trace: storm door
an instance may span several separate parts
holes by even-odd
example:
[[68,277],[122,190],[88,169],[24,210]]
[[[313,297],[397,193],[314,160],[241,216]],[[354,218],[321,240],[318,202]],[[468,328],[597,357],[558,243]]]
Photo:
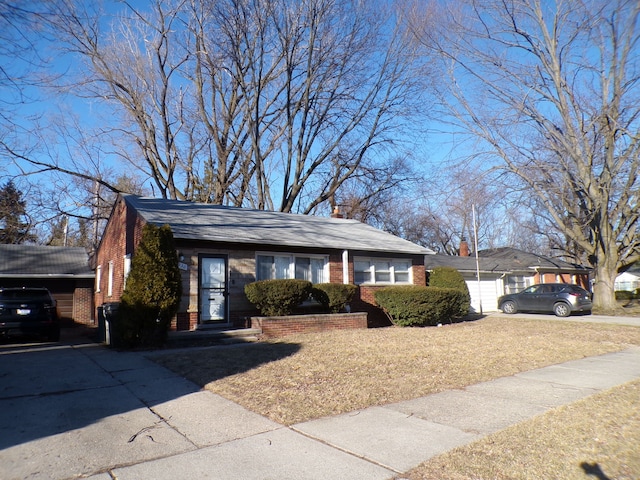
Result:
[[227,257],[200,257],[200,286],[199,290],[200,298],[200,323],[203,324],[227,323],[227,301],[228,297],[227,280]]

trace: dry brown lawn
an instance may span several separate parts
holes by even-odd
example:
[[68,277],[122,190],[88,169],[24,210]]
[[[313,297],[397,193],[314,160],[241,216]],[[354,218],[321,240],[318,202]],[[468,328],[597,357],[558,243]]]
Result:
[[440,456],[403,475],[402,478],[414,480],[530,480],[552,479],[573,480],[636,480],[640,478],[640,381],[635,381],[550,411],[545,414],[498,432],[467,446],[458,448]]
[[[339,331],[291,336],[284,339],[245,345],[172,353],[156,358],[157,361],[209,390],[283,424],[288,425],[320,417],[418,397],[570,360],[624,349],[631,345],[640,345],[640,328],[609,325],[488,317],[482,320],[429,328],[390,328]],[[521,478],[491,476],[458,478]],[[418,475],[414,478],[442,478]],[[565,478],[550,476],[542,476],[536,478]]]

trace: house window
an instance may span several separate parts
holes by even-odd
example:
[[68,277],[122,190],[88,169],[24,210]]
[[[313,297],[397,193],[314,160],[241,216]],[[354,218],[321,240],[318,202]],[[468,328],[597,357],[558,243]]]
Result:
[[95,288],[97,293],[101,292],[101,282],[102,268],[101,264],[96,267],[96,274],[95,283],[96,281]]
[[356,284],[411,284],[411,261],[399,259],[356,258],[354,262],[354,279]]
[[324,283],[328,281],[327,268],[328,270],[328,257],[324,256],[309,256],[289,254],[259,254],[257,257],[257,270],[256,275],[258,280],[283,279],[300,279],[309,281],[313,283]]
[[107,295],[108,297],[112,296],[113,292],[113,286],[114,268],[114,264],[111,260],[108,264],[108,282]]
[[525,289],[530,283],[531,277],[522,275],[508,275],[506,279],[505,290],[505,294],[517,293]]

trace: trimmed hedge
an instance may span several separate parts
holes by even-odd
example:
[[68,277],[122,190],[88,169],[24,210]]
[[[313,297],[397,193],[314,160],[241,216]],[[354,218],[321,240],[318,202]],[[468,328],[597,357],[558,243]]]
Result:
[[328,283],[314,284],[311,293],[312,297],[324,307],[330,313],[338,313],[344,310],[346,306],[351,300],[357,290],[357,286],[350,284]]
[[467,284],[459,271],[452,267],[443,267],[435,267],[430,273],[429,278],[429,287],[450,288],[457,289],[464,293],[463,298],[459,301],[456,316],[462,317],[469,313],[470,305],[470,295]]
[[634,299],[635,297],[634,292],[628,291],[615,291],[615,299],[618,300],[630,301]]
[[444,323],[448,323],[459,314],[460,306],[465,300],[464,292],[459,289],[416,286],[394,286],[384,288],[375,292],[375,300],[387,315],[393,324],[399,326],[433,326]]
[[304,280],[290,279],[283,279],[281,280],[266,280],[250,283],[245,286],[245,293],[249,301],[255,305],[262,315],[269,316],[281,316],[291,314],[296,307],[309,297],[312,289],[312,283]]

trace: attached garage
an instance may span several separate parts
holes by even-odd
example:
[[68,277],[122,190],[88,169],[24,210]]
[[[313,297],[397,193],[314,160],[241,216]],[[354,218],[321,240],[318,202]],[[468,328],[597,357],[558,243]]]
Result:
[[93,326],[94,322],[92,317],[93,307],[93,297],[94,273],[89,266],[89,258],[85,249],[76,247],[56,247],[36,245],[0,245],[0,287],[43,287],[49,289],[57,302],[58,310],[64,324],[69,325],[75,323]]

